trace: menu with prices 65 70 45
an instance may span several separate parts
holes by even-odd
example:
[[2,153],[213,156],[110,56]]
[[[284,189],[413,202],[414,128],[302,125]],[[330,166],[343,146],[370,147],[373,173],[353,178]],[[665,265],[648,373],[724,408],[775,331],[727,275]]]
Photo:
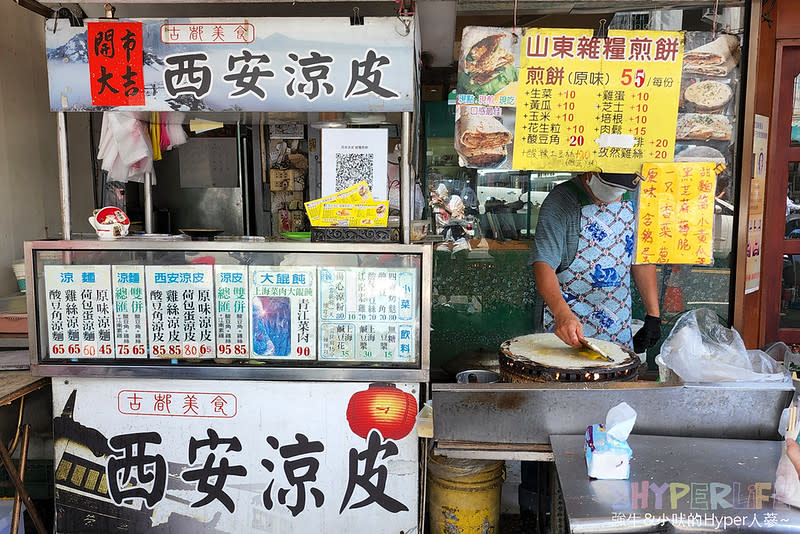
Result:
[[110,266],[102,265],[69,266],[55,265],[45,265],[44,269],[49,341],[49,354],[51,358],[89,359],[94,358],[112,358],[114,353],[114,335],[112,327],[112,304]]
[[417,318],[416,285],[416,273],[414,269],[341,268],[325,267],[319,269],[320,297],[320,359],[332,360],[387,361],[407,362],[415,359],[416,349],[414,324]]
[[293,267],[260,267],[250,267],[250,318],[252,345],[251,344],[252,357],[256,359],[295,359],[312,360],[316,359],[316,267],[311,266]]
[[168,266],[146,266],[147,306],[151,357],[159,358],[215,358],[215,339],[212,265],[170,265]]
[[630,31],[612,30],[605,39],[594,38],[591,30],[530,28],[526,31],[521,42],[519,84],[513,154],[514,168],[547,171],[597,171],[631,173],[639,170],[643,162],[667,162],[673,160],[676,123],[680,92],[684,37],[682,32],[635,30]]
[[117,358],[147,358],[147,315],[145,301],[145,275],[143,266],[114,265],[112,268],[113,296],[115,344],[115,354]]

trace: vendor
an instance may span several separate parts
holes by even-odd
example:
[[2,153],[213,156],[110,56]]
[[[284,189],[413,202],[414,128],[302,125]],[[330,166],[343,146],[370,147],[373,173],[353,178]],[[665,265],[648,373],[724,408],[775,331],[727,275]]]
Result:
[[[661,339],[656,266],[651,264],[632,266],[635,212],[627,191],[634,191],[639,183],[636,175],[587,172],[555,187],[541,206],[529,263],[533,265],[537,295],[535,332],[553,332],[568,345],[579,347],[585,337],[604,339],[631,348],[639,354]],[[631,333],[631,298],[630,277],[632,273],[646,311],[644,325],[634,337]]]

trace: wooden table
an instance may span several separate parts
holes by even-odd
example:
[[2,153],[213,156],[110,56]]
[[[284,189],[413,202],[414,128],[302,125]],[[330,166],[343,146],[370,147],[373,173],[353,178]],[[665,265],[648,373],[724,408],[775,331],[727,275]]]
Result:
[[25,395],[41,388],[50,383],[50,377],[40,377],[32,376],[29,370],[20,370],[16,371],[0,371],[0,406],[4,406],[12,403]]

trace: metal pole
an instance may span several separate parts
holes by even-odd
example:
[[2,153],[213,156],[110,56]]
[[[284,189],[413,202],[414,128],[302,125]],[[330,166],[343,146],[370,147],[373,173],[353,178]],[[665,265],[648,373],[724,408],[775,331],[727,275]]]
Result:
[[[19,468],[18,472],[21,480],[24,483],[30,434],[30,425],[26,424],[22,426],[22,438],[19,462]],[[20,519],[21,506],[22,500],[19,492],[15,492],[12,515],[10,532],[16,534],[18,530]]]
[[146,172],[144,178],[144,227],[145,233],[150,234],[154,233],[153,224],[153,212],[152,189],[152,172]]
[[71,240],[71,214],[70,197],[69,166],[67,146],[67,137],[65,116],[65,112],[57,112],[57,119],[58,151],[59,173],[60,203],[63,239],[66,240]]
[[411,153],[412,135],[411,112],[402,112],[401,138],[400,176],[401,210],[401,229],[402,233],[401,242],[406,244],[410,243],[410,229],[413,211],[413,197],[414,185],[411,179]]

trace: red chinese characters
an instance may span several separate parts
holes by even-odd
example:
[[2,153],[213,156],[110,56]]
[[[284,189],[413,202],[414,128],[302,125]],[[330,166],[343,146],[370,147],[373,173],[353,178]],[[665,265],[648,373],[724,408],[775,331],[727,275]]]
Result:
[[175,391],[122,390],[117,394],[118,410],[121,414],[132,415],[142,415],[205,418],[233,418],[238,412],[238,402],[236,396],[230,393],[181,392]]
[[89,22],[87,26],[88,50],[92,104],[96,106],[140,106],[145,104],[145,98],[143,74],[143,35],[141,22]]

